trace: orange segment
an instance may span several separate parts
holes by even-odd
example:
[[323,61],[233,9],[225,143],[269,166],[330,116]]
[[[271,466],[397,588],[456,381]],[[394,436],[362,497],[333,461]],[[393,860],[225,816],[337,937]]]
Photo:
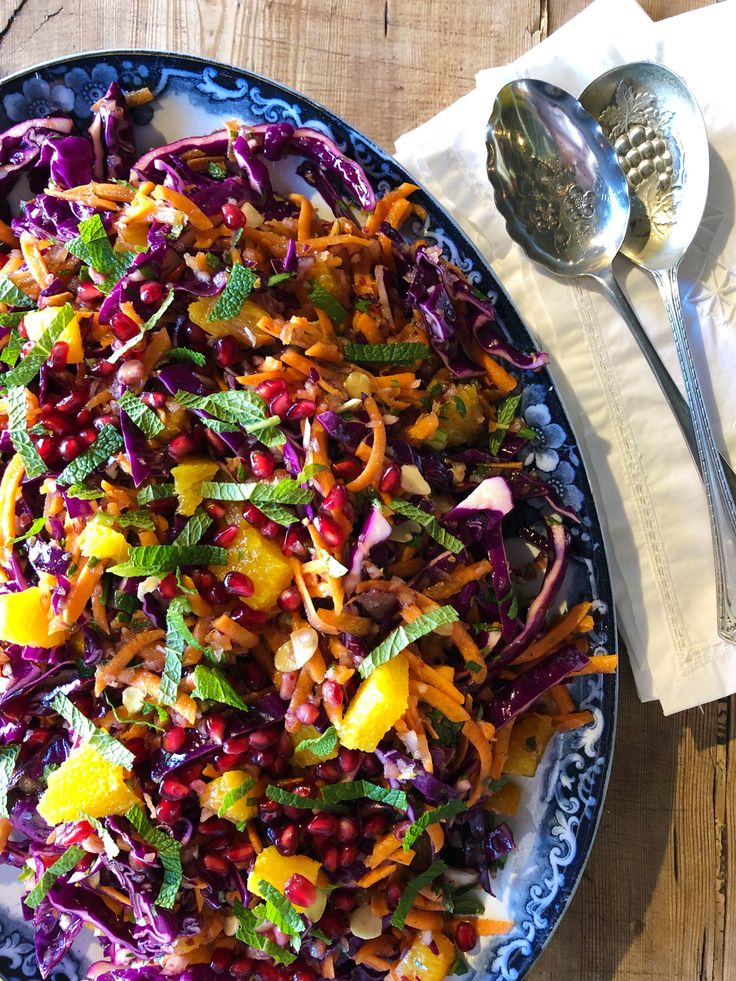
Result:
[[316,886],[321,867],[317,861],[301,855],[284,856],[279,853],[275,846],[268,846],[257,856],[253,869],[248,876],[247,885],[249,891],[262,898],[262,894],[258,888],[258,883],[263,880],[269,883],[283,893],[287,881],[293,874],[298,873],[305,877]]
[[226,567],[220,567],[220,572],[235,571],[244,573],[252,580],[254,587],[254,594],[246,600],[248,606],[260,611],[269,611],[274,607],[279,596],[292,581],[292,567],[276,542],[265,538],[238,513],[235,523],[240,522],[240,528],[238,534],[228,550],[228,563]]
[[120,533],[109,527],[92,520],[85,527],[79,539],[80,548],[82,555],[99,559],[109,559],[119,563],[127,560],[129,552],[129,546],[124,536]]
[[67,636],[65,631],[51,632],[49,621],[51,615],[47,594],[38,587],[34,586],[20,592],[0,594],[0,640],[14,644],[48,648],[56,646],[64,642]]
[[[303,767],[316,765],[325,760],[335,759],[338,755],[337,746],[331,753],[326,756],[317,756],[307,748],[293,754],[292,761],[295,766]],[[295,731],[290,733],[291,740],[295,749],[301,741],[319,738],[321,734],[314,726],[308,725],[302,725]]]
[[205,297],[190,304],[188,311],[189,318],[195,323],[210,334],[215,336],[232,335],[248,346],[253,346],[258,322],[264,317],[268,316],[267,311],[251,300],[246,300],[239,312],[235,317],[225,320],[209,320],[209,315],[218,297]]
[[[58,341],[68,344],[67,363],[74,364],[81,362],[84,358],[84,354],[80,328],[80,318],[78,313],[64,329],[59,336]],[[29,340],[38,341],[44,332],[48,328],[58,312],[58,308],[48,307],[43,309],[29,312],[24,315],[23,322]]]
[[[241,786],[245,781],[250,779],[250,774],[243,770],[233,770],[227,772],[208,783],[199,796],[201,806],[209,808],[218,814],[227,794]],[[258,806],[248,803],[249,798],[257,797],[259,793],[258,786],[253,786],[244,796],[225,810],[221,816],[236,824],[248,821],[257,814]]]
[[406,711],[408,706],[409,685],[407,660],[401,654],[380,666],[360,685],[348,708],[339,731],[340,742],[347,748],[373,752],[381,739]]
[[217,472],[219,466],[214,462],[204,457],[200,458],[193,457],[183,463],[173,467],[171,472],[174,482],[175,492],[179,502],[178,512],[188,516],[192,516],[202,501],[201,486],[204,481],[211,481]]
[[42,818],[50,825],[77,820],[84,814],[97,818],[113,815],[123,815],[132,805],[141,803],[139,799],[124,782],[126,772],[124,768],[107,760],[88,744],[73,751],[60,767],[49,775],[47,789],[40,799],[37,809]]
[[433,934],[433,940],[439,952],[435,955],[426,944],[417,941],[411,946],[391,972],[389,976],[390,981],[399,981],[403,978],[407,978],[413,981],[442,981],[447,977],[455,955],[455,946],[448,938],[440,934]]

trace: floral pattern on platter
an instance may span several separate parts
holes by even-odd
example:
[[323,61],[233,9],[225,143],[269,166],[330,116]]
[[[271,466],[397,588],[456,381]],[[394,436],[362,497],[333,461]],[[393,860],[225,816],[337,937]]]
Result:
[[[286,121],[323,130],[363,166],[379,193],[410,178],[397,162],[333,114],[304,97],[254,74],[191,57],[141,52],[106,52],[72,57],[17,74],[0,83],[0,129],[26,118],[58,111],[70,113],[84,126],[90,117],[89,107],[116,78],[127,92],[147,85],[156,97],[156,132],[143,130],[143,139],[167,139],[217,129],[223,119],[234,116],[253,121]],[[558,736],[541,772],[526,790],[534,832],[523,868],[506,867],[514,884],[510,910],[515,924],[510,934],[493,940],[464,977],[497,981],[520,981],[540,953],[572,895],[592,843],[601,809],[614,738],[617,690],[616,676],[578,678],[574,693],[582,707],[591,709],[595,720],[587,729]],[[534,433],[527,460],[582,517],[580,529],[573,529],[578,557],[567,601],[571,604],[585,597],[595,600],[599,623],[595,649],[615,651],[616,633],[610,582],[601,533],[584,467],[580,465],[570,427],[548,375],[543,370],[525,390],[520,408],[526,424]],[[412,227],[411,234],[429,239],[469,276],[474,286],[497,302],[499,320],[513,342],[528,350],[534,344],[490,269],[449,215],[421,189],[414,197],[428,211],[425,225]],[[0,907],[0,977],[7,981],[38,979],[31,943],[19,913],[20,886],[12,886]],[[53,981],[78,981],[79,976],[69,956],[52,976]],[[147,124],[153,115],[150,105],[136,109],[136,123]],[[192,110],[181,116],[182,99]]]

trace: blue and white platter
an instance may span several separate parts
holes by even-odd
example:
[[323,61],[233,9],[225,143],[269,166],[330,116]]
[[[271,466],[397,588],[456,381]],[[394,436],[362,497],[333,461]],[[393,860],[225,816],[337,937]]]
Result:
[[[85,125],[92,105],[117,80],[125,92],[148,86],[156,101],[134,109],[140,150],[189,135],[205,134],[222,127],[222,121],[236,117],[246,122],[289,122],[322,130],[363,166],[378,194],[412,177],[392,158],[342,119],[300,94],[251,72],[189,56],[143,51],[110,51],[77,55],[37,66],[0,80],[0,131],[23,119],[63,111]],[[524,781],[522,803],[512,825],[518,847],[495,882],[495,910],[515,921],[511,932],[486,944],[465,978],[492,981],[520,981],[537,959],[570,902],[590,852],[603,805],[614,745],[618,682],[617,675],[579,677],[571,691],[581,707],[592,711],[594,721],[586,728],[555,736],[535,777]],[[528,380],[522,404],[526,425],[535,431],[529,461],[583,519],[574,532],[573,558],[563,589],[564,604],[593,598],[596,612],[595,650],[616,651],[615,615],[603,538],[587,476],[569,423],[546,369]],[[446,257],[461,268],[475,287],[496,299],[498,316],[513,342],[524,350],[536,346],[490,268],[439,202],[421,190],[413,198],[426,208],[426,224],[416,232],[440,245]],[[0,980],[21,981],[39,978],[30,931],[20,912],[22,890],[12,869],[0,866]],[[88,954],[87,943],[65,958],[51,974],[53,981],[83,981]]]

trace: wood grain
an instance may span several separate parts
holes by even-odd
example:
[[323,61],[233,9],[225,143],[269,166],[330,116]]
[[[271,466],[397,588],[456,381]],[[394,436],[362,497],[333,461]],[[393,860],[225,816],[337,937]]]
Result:
[[[390,150],[397,135],[427,118],[471,88],[476,70],[515,58],[586,6],[585,0],[283,0],[131,0],[125,5],[99,0],[0,0],[0,75],[52,58],[91,49],[136,47],[173,50],[215,58],[265,74],[324,103]],[[600,830],[587,870],[565,919],[529,979],[533,981],[734,981],[736,974],[736,703],[733,699],[665,719],[657,705],[640,705],[627,665],[622,669],[621,706],[615,764]],[[644,0],[643,6],[656,19],[704,5],[707,0]]]

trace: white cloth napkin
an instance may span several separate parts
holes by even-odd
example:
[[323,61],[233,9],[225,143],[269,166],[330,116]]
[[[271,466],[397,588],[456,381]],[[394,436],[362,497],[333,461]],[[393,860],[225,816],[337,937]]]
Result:
[[[736,235],[733,224],[736,193],[736,115],[733,110],[736,71],[732,40],[736,34],[736,0],[731,0],[654,24],[633,0],[596,0],[586,10],[514,63],[478,73],[475,90],[396,142],[396,157],[450,210],[489,261],[541,348],[551,353],[551,370],[582,449],[605,530],[620,624],[642,700],[659,699],[666,715],[736,692],[736,649],[717,635],[714,564],[704,492],[680,431],[629,331],[610,303],[594,289],[559,281],[526,258],[506,233],[485,175],[484,129],[497,91],[512,78],[534,77],[558,84],[577,96],[593,78],[614,66],[636,60],[655,60],[668,66],[689,83],[704,113],[711,147],[710,189],[703,223],[681,269],[680,280],[690,335],[705,394],[717,421],[718,438],[733,463],[736,458]],[[669,328],[657,289],[646,274],[617,259],[618,277],[673,377],[682,383]]]

